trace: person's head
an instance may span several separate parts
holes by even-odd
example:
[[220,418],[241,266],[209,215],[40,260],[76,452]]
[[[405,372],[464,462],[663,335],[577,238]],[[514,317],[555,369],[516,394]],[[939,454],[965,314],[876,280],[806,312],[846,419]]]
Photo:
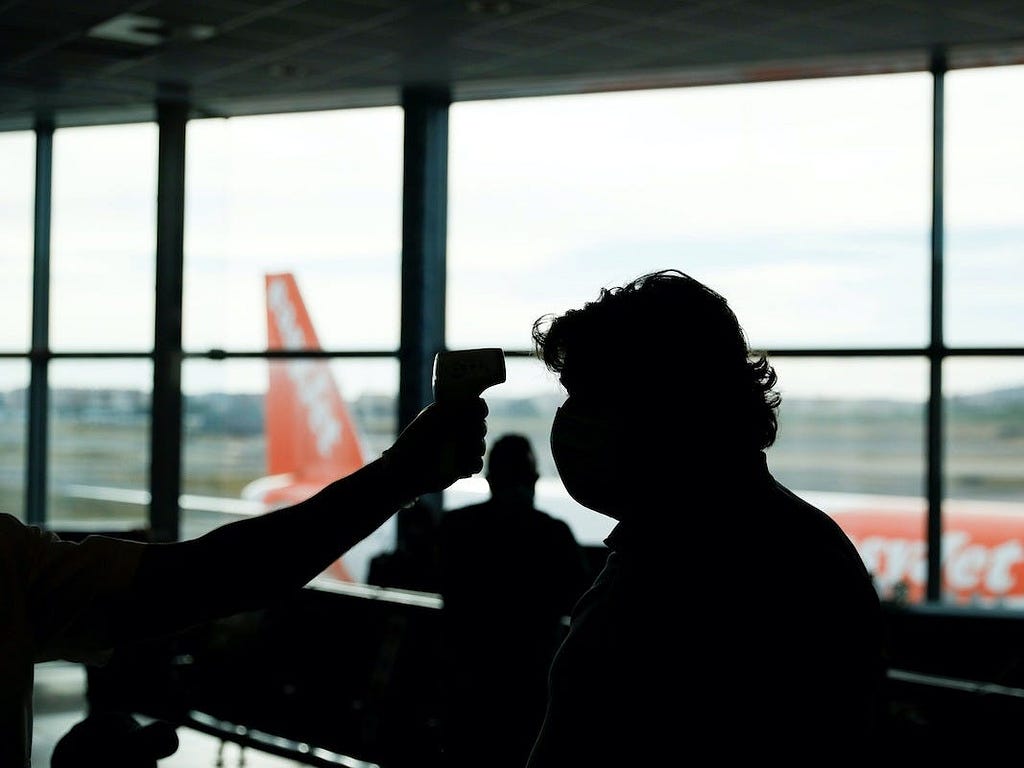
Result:
[[639,487],[656,487],[660,477],[703,472],[748,459],[773,444],[776,436],[779,396],[773,389],[777,374],[763,355],[752,355],[743,330],[724,297],[677,269],[647,273],[622,286],[601,289],[597,299],[558,315],[547,315],[534,322],[533,338],[537,355],[559,378],[569,397],[556,416],[552,431],[552,450],[564,483],[582,504],[614,516]]
[[528,438],[524,434],[510,433],[501,436],[493,443],[487,458],[486,477],[493,499],[511,506],[532,506],[534,498],[535,486],[538,476],[534,451]]

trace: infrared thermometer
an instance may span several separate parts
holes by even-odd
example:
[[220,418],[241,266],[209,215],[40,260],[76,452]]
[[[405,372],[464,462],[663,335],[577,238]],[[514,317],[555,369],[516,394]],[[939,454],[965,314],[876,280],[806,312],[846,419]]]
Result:
[[435,402],[446,402],[462,400],[479,397],[484,390],[506,380],[506,370],[504,352],[499,348],[481,348],[477,349],[444,351],[435,354],[433,373],[433,389]]

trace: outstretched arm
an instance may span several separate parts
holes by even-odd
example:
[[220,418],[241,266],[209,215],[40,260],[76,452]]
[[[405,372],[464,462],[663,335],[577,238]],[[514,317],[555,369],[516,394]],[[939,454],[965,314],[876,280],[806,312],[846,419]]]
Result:
[[398,508],[425,493],[441,491],[456,480],[477,473],[483,466],[486,406],[481,398],[467,404],[430,406],[420,413],[381,458],[330,484],[306,501],[259,516],[227,524],[191,541],[146,545],[134,582],[119,613],[117,636],[120,641],[180,630],[206,620],[260,607],[278,596],[303,586],[332,562],[386,521]]

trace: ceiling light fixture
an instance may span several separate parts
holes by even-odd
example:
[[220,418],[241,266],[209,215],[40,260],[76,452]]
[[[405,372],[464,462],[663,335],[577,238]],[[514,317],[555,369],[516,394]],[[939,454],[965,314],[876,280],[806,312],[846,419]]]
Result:
[[162,45],[170,40],[199,41],[213,37],[216,31],[213,26],[197,24],[171,24],[159,18],[129,14],[122,14],[94,26],[88,32],[87,36],[110,41],[152,47]]

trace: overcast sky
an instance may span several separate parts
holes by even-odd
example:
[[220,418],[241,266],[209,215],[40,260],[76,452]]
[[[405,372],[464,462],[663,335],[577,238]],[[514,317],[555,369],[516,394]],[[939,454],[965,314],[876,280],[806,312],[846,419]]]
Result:
[[[921,346],[927,342],[930,194],[931,78],[915,74],[454,104],[450,113],[448,345],[527,349],[532,320],[595,298],[599,289],[663,267],[681,268],[727,296],[755,346]],[[398,108],[194,122],[188,128],[185,337],[187,348],[262,349],[266,342],[262,276],[268,271],[295,271],[326,348],[393,349],[398,345],[402,116]],[[151,125],[60,130],[55,138],[51,339],[55,350],[145,350],[151,346],[156,129]],[[962,345],[1024,345],[1024,102],[1024,66],[950,73],[947,79],[947,340]],[[0,133],[0,245],[7,278],[0,287],[5,312],[0,348],[17,352],[27,347],[31,271],[32,136]],[[822,362],[779,360],[782,381],[793,393],[923,398],[927,372],[918,360]],[[950,384],[965,391],[1024,382],[1024,366],[1017,361],[958,361],[950,364]],[[53,384],[114,385],[148,381],[148,365],[64,363],[54,368]],[[260,389],[265,373],[260,363],[189,364],[186,387]],[[336,364],[349,396],[374,387],[394,391],[398,377],[392,362]],[[552,386],[536,366],[521,363],[507,390]],[[0,384],[24,376],[22,365],[0,365]]]

